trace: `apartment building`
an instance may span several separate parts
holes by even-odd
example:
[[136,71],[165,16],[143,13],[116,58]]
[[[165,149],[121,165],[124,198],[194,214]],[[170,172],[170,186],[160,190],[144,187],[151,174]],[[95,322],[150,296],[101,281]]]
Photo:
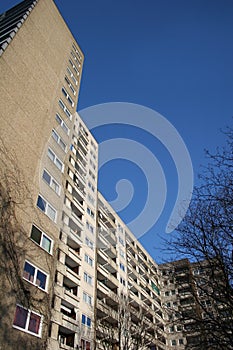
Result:
[[96,342],[99,349],[107,349],[114,348],[113,345],[125,349],[155,349],[159,350],[166,349],[166,340],[164,336],[164,323],[161,303],[160,280],[160,272],[157,265],[130,231],[124,223],[114,211],[100,193],[98,194],[97,247],[97,288],[96,311]]
[[[78,44],[72,35],[52,0],[25,0],[0,16],[1,119],[1,178],[8,181],[2,181],[1,196],[4,188],[5,197],[1,199],[9,202],[8,212],[13,213],[17,228],[6,218],[1,224],[1,245],[6,248],[1,251],[8,260],[9,270],[7,274],[2,273],[1,305],[4,316],[1,321],[0,342],[3,349],[72,349],[80,346],[84,349],[93,348],[94,334],[92,324],[94,320],[95,280],[95,252],[97,191],[98,145],[84,124],[76,113],[84,56]],[[6,234],[5,226],[12,227],[11,231]]]
[[[52,0],[25,0],[0,16],[1,124],[0,147],[1,151],[0,168],[1,183],[0,187],[1,209],[0,236],[0,274],[1,278],[0,299],[1,314],[0,325],[0,349],[90,350],[95,349],[149,349],[153,350],[194,349],[196,340],[204,335],[194,328],[193,321],[195,317],[206,318],[210,312],[210,299],[202,291],[203,280],[208,281],[205,268],[192,264],[186,259],[158,266],[97,189],[98,175],[98,144],[76,111],[81,80],[84,56],[79,46]],[[207,312],[195,300],[200,297]],[[186,313],[186,321],[180,318],[181,313]]]

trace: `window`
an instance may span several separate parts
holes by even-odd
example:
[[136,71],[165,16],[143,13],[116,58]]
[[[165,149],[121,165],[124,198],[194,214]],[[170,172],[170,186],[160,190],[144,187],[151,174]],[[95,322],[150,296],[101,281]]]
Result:
[[58,113],[57,113],[55,117],[56,121],[60,124],[61,127],[67,135],[69,135],[69,131],[70,131],[68,127],[64,121],[63,120]]
[[125,271],[125,267],[124,264],[120,263],[120,269],[123,271]]
[[69,59],[69,62],[72,67],[74,70],[77,76],[79,76],[79,70],[77,66],[75,65],[71,59]]
[[87,237],[85,237],[85,242],[87,246],[93,250],[94,246],[93,242]]
[[62,173],[64,169],[64,165],[63,163],[49,147],[48,149],[48,156],[50,159],[56,166]]
[[55,222],[56,220],[56,215],[57,213],[55,209],[40,195],[39,194],[37,201],[37,207],[43,211],[51,220]]
[[171,293],[173,295],[177,294],[176,293],[175,290],[172,290]]
[[94,232],[94,228],[87,220],[86,225],[87,229],[93,234]]
[[72,46],[78,57],[79,57],[80,61],[82,60],[82,57],[80,53],[77,48],[76,48],[74,44]]
[[96,146],[93,142],[94,141],[91,141],[91,145],[96,152],[97,147]]
[[84,291],[83,293],[83,301],[89,305],[91,306],[92,304],[92,297],[86,293]]
[[88,187],[93,191],[91,192],[95,192],[95,187],[91,184],[90,180],[88,183]]
[[55,180],[47,171],[47,170],[44,169],[42,177],[45,182],[59,195],[60,193],[60,186]]
[[13,327],[22,330],[31,334],[39,337],[41,336],[42,320],[42,316],[37,313],[31,311],[26,309],[19,305],[18,306],[17,304],[13,323]]
[[179,345],[183,345],[184,343],[183,339],[181,339],[183,338],[179,339]]
[[92,170],[89,170],[89,174],[94,181],[95,181],[95,175],[90,171]]
[[165,296],[169,296],[169,291],[166,291],[165,294]]
[[95,160],[96,160],[96,156],[94,152],[91,150],[90,153],[91,157]]
[[174,340],[171,340],[171,344],[172,346],[176,346],[176,340],[172,339]]
[[91,160],[90,159],[90,164],[95,171],[96,167],[95,163]]
[[119,235],[118,239],[121,245],[124,246],[124,241]]
[[91,350],[90,343],[90,342],[84,339],[81,339],[81,349],[84,350]]
[[121,249],[119,249],[120,256],[123,258],[125,258],[125,254],[123,250]]
[[48,275],[40,270],[40,269],[33,265],[27,261],[25,261],[23,273],[23,278],[35,285],[44,290],[46,290],[47,284],[47,279]]
[[118,224],[118,231],[122,233],[123,233],[123,229],[122,226]]
[[88,273],[84,272],[84,281],[89,284],[92,285],[92,275],[91,277]]
[[62,88],[62,92],[65,97],[68,101],[71,106],[74,107],[74,103],[72,99],[69,95],[65,88],[63,86]]
[[71,91],[72,91],[73,95],[76,95],[76,91],[72,84],[69,80],[67,76],[65,76],[65,80]]
[[[75,61],[77,61],[79,63],[79,60],[76,56],[72,50],[71,53],[71,54]],[[81,65],[79,64],[79,68]]]
[[59,105],[61,108],[65,113],[70,120],[72,119],[72,117],[71,113],[68,109],[64,103],[60,98],[59,101]]
[[62,150],[66,152],[66,148],[67,146],[66,144],[55,130],[53,128],[52,132],[52,136],[54,139],[59,145],[62,149]]
[[67,71],[70,76],[72,80],[75,84],[77,86],[78,85],[78,81],[77,81],[69,67],[67,67]]
[[88,206],[87,208],[87,212],[93,219],[94,217],[94,213]]
[[91,327],[91,318],[90,318],[87,316],[83,314],[82,315],[82,324],[87,326],[90,327]]
[[120,283],[125,286],[126,284],[125,278],[124,280],[121,276],[120,278]]
[[88,195],[88,200],[94,207],[95,201],[95,200],[89,193]]
[[169,332],[171,332],[171,333],[175,331],[174,326],[172,326],[169,328]]
[[86,263],[88,263],[92,268],[93,264],[93,260],[94,259],[90,258],[86,253],[84,259]]
[[32,225],[31,235],[31,239],[49,253],[53,252],[52,251],[52,248],[53,242],[46,234],[34,225]]

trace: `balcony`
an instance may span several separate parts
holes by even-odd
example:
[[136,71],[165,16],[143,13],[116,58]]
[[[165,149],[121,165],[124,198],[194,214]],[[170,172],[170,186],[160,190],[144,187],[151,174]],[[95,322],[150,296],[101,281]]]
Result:
[[103,266],[104,265],[106,270],[110,273],[116,273],[118,270],[118,268],[115,262],[106,254],[100,248],[98,251],[98,255],[97,260],[99,264]]
[[111,230],[109,229],[104,225],[103,224],[101,220],[100,222],[100,226],[98,227],[99,231],[99,236],[101,236],[105,238],[110,244],[116,246],[116,241],[115,230]]
[[73,350],[75,347],[75,332],[71,330],[68,328],[61,326],[59,326],[58,336],[59,344],[60,348],[59,349],[69,350]]
[[118,320],[118,313],[105,303],[101,300],[97,299],[97,310],[100,310],[105,316],[105,317],[107,316],[112,319],[114,320]]

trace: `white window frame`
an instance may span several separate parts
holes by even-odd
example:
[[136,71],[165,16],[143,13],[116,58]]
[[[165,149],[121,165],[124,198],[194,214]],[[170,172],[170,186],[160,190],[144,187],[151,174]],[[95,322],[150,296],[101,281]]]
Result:
[[74,96],[76,95],[76,91],[74,87],[70,81],[67,76],[65,76],[65,80],[70,89]]
[[72,67],[74,70],[77,76],[79,76],[80,72],[79,73],[79,68],[75,65],[71,59],[69,59],[69,62]]
[[76,48],[74,44],[73,43],[72,47],[77,54],[81,62],[82,58],[82,57],[80,53],[77,48]]
[[94,242],[92,241],[86,236],[85,238],[85,242],[88,247],[93,250],[94,248]]
[[[38,245],[44,250],[51,255],[52,255],[53,247],[53,243],[54,245],[53,239],[52,239],[37,226],[38,225],[33,224],[32,227],[34,226],[35,228],[41,232],[41,236],[40,243],[37,243],[32,237],[32,235],[31,236],[30,234],[30,239],[36,244]],[[43,247],[43,238],[47,239],[51,241],[50,251],[49,251]],[[32,229],[31,230],[31,234],[32,234]]]
[[95,188],[93,184],[89,181],[88,183],[88,187],[92,190],[93,194],[95,192]]
[[57,112],[55,118],[56,120],[60,125],[64,132],[68,135],[69,135],[70,131],[69,127],[67,125],[58,113]]
[[[45,169],[43,169],[42,178],[45,183],[57,194],[60,196],[61,188],[60,184],[56,181],[52,175]],[[44,173],[47,173],[47,176],[50,177],[50,181],[48,183],[44,176]]]
[[95,200],[93,196],[91,196],[88,192],[88,200],[94,207],[95,203]]
[[86,226],[90,233],[94,234],[94,229],[93,225],[91,225],[87,220],[86,222]]
[[62,100],[63,99],[59,99],[58,103],[59,105],[59,106],[70,120],[72,120],[72,114],[69,110],[65,104]]
[[87,284],[92,285],[93,285],[93,277],[86,272],[84,272],[84,280]]
[[[37,208],[39,209],[46,215],[54,222],[56,223],[57,215],[57,211],[44,197],[40,194],[39,193],[37,200]],[[45,204],[45,210],[41,209],[38,205],[38,201],[40,197],[41,199]],[[52,209],[52,212],[53,210],[55,215],[54,219],[49,215],[48,208]]]
[[64,164],[50,147],[48,149],[48,153],[47,153],[49,158],[63,174],[64,170]]
[[[27,263],[33,267],[34,269],[35,267],[35,273],[33,277],[33,281],[31,281],[28,279],[23,275],[23,279],[37,287],[41,290],[47,292],[48,283],[49,277],[49,275],[41,269],[29,261],[27,260],[25,260],[24,267],[26,262]],[[42,273],[46,276],[45,288],[44,289],[37,285],[39,284],[36,284],[36,281],[37,273],[38,271]],[[24,274],[24,269],[23,272]]]
[[93,267],[93,260],[89,255],[85,253],[84,260],[84,261],[92,267]]
[[88,207],[87,208],[87,212],[90,217],[94,219],[95,215],[93,211]]
[[72,107],[74,107],[74,102],[70,96],[67,91],[63,86],[62,88],[62,92],[65,97]]
[[[91,328],[92,322],[91,317],[86,316],[88,315],[82,314],[81,323],[83,325],[88,326],[86,327]],[[88,321],[87,323],[88,318],[90,321],[90,325],[88,325]],[[85,322],[83,322],[83,317],[85,320]]]
[[88,293],[84,292],[83,293],[83,301],[89,305],[90,306],[92,306],[92,295],[91,297]]
[[91,170],[89,170],[89,174],[94,181],[95,181],[96,177],[95,176]]
[[125,272],[125,265],[121,262],[120,261],[120,265],[119,265],[121,270],[124,272]]
[[67,145],[57,132],[55,129],[52,129],[52,136],[53,138],[56,142],[61,148],[65,153],[67,150]]
[[[22,331],[30,334],[37,337],[41,338],[42,332],[43,316],[37,312],[33,311],[34,310],[27,309],[21,305],[20,304],[16,304],[16,307],[22,308],[28,312],[26,321],[25,328],[22,328],[18,326],[13,324],[13,328],[18,329]],[[38,334],[30,331],[28,330],[30,319],[31,313],[32,313],[40,317],[40,323],[39,330]]]
[[74,75],[70,69],[71,68],[67,67],[67,71],[69,74],[72,80],[75,84],[77,87],[78,83],[78,82],[74,76]]

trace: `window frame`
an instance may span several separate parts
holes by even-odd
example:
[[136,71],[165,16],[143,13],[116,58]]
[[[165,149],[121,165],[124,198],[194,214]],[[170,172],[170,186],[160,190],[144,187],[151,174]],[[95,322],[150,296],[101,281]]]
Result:
[[84,291],[83,292],[83,301],[90,306],[94,305],[93,304],[93,300],[92,296],[87,293]]
[[[52,136],[53,138],[56,142],[66,154],[67,150],[67,145],[55,129],[52,129]],[[55,135],[56,137],[53,136]]]
[[[54,241],[43,231],[37,226],[34,224],[32,224],[32,229],[34,225],[34,227],[39,231],[42,233],[41,234],[40,243],[37,243],[32,237],[32,230],[31,228],[31,233],[30,238],[33,242],[39,246],[49,254],[52,255]],[[43,240],[44,237],[49,240],[50,240],[51,244],[50,247],[50,251],[48,251],[48,250],[44,248],[42,244]]]
[[65,80],[69,88],[73,94],[75,97],[76,95],[76,90],[73,85],[70,81],[68,77],[65,75]]
[[[61,190],[61,186],[55,179],[47,170],[47,169],[44,168],[43,170],[42,177],[43,181],[59,196],[60,196]],[[44,173],[48,173],[47,174],[50,178],[50,182],[47,182],[47,181],[44,176]],[[58,191],[52,186],[52,183],[54,183],[56,187],[57,185]]]
[[[58,170],[62,172],[63,174],[64,170],[64,164],[52,149],[53,148],[48,147],[47,155],[50,160],[54,163]],[[52,154],[54,158],[54,159],[51,158],[49,154]],[[59,164],[59,167],[58,165],[59,163],[61,163],[61,169]]]
[[93,260],[89,255],[85,253],[84,257],[84,261],[90,266],[93,267]]
[[61,108],[66,115],[69,119],[70,120],[72,120],[72,114],[69,110],[65,104],[62,100],[63,99],[59,99],[58,103],[60,108]]
[[93,277],[88,273],[84,271],[84,276],[83,274],[84,278],[84,281],[88,284],[92,286],[93,284]]
[[73,108],[74,107],[74,103],[73,99],[72,99],[67,91],[64,87],[63,85],[62,90],[62,92],[65,97],[72,107]]
[[[18,329],[26,333],[30,334],[39,338],[41,338],[42,334],[42,333],[43,315],[39,314],[39,313],[34,311],[30,309],[26,309],[26,308],[19,304],[16,304],[13,323],[12,327],[16,329]],[[25,324],[25,328],[23,328],[14,324],[16,316],[16,313],[17,307],[19,308],[27,311],[26,321]],[[30,325],[31,315],[32,314],[33,314],[40,317],[40,321],[38,334],[29,330],[28,329]]]
[[69,127],[67,125],[59,114],[60,113],[56,113],[55,118],[57,122],[58,122],[62,129],[66,134],[67,135],[69,135],[70,131]]
[[[28,260],[26,259],[24,262],[23,277],[23,279],[30,283],[31,284],[37,287],[41,290],[47,292],[48,288],[48,286],[49,274],[48,274],[43,270],[42,270],[37,266],[32,263]],[[32,281],[24,276],[24,272],[27,272],[24,269],[25,269],[25,265],[26,263],[33,267],[35,270],[33,278],[33,281]],[[37,275],[38,271],[42,273],[46,276],[45,288],[40,287],[37,283],[36,285],[37,277]]]
[[[57,217],[57,210],[43,197],[40,193],[37,198],[37,208],[39,209],[54,222],[56,223]],[[41,200],[45,202],[45,210],[43,210],[40,206],[39,208],[38,202],[40,196]],[[50,207],[55,213],[55,215],[54,219],[49,216],[48,213],[48,209],[46,208]]]

